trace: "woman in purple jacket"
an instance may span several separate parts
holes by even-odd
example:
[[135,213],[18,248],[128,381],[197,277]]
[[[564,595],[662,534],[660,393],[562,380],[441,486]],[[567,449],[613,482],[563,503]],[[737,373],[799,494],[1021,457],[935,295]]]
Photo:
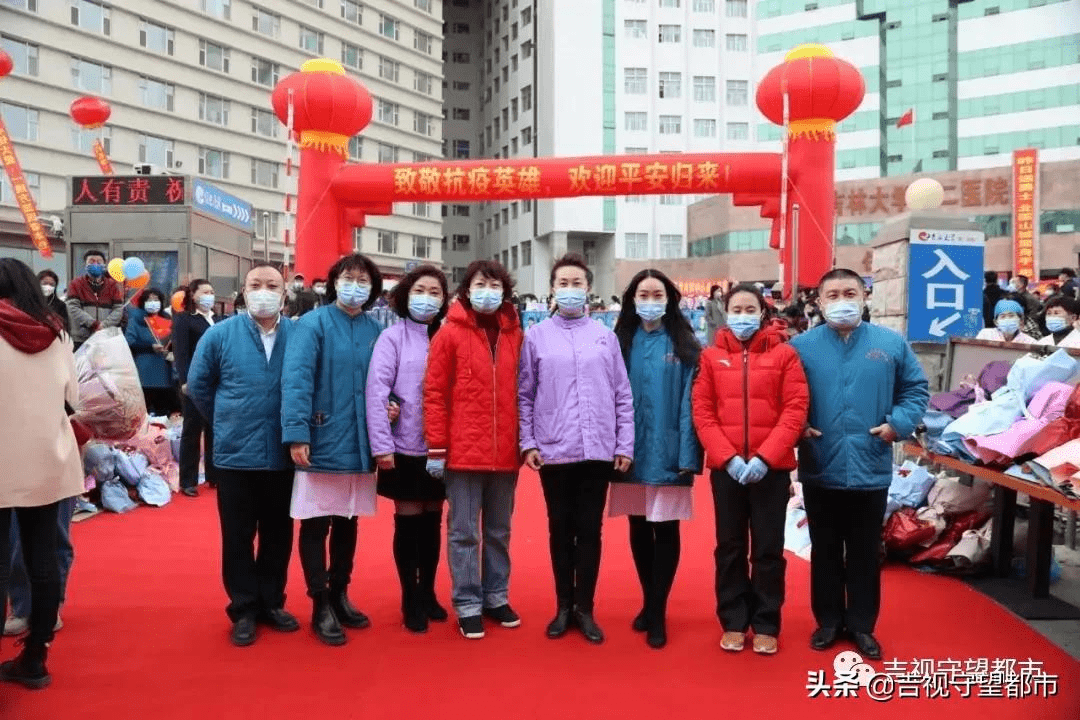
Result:
[[378,466],[378,493],[395,501],[395,527],[393,550],[402,589],[402,607],[405,628],[414,633],[426,633],[429,620],[447,621],[447,611],[437,602],[434,586],[440,551],[442,507],[446,492],[442,482],[427,471],[428,450],[424,441],[422,404],[423,382],[430,340],[438,329],[448,309],[448,288],[445,275],[432,265],[421,265],[410,272],[395,286],[390,296],[392,307],[403,321],[383,331],[375,345],[368,373],[366,412],[371,449]]
[[601,554],[601,529],[607,490],[613,472],[628,471],[634,451],[634,412],[630,385],[618,340],[612,331],[587,316],[586,307],[593,276],[580,255],[566,255],[555,264],[550,279],[556,310],[553,316],[527,330],[520,357],[519,398],[521,448],[527,466],[540,472],[548,512],[551,553],[557,600],[557,615],[547,627],[548,638],[561,638],[574,623],[590,643],[601,644],[605,636],[592,615]]

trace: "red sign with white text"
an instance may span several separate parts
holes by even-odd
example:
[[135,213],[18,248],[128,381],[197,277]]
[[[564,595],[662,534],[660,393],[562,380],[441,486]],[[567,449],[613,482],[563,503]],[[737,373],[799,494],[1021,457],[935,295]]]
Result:
[[1038,209],[1039,190],[1038,185],[1038,150],[1033,148],[1013,151],[1013,271],[1015,275],[1023,275],[1033,281],[1038,279],[1039,214]]
[[15,150],[2,119],[0,117],[0,162],[3,166],[8,176],[13,192],[16,203],[22,213],[32,241],[42,257],[51,258],[52,253],[48,238],[40,222],[35,201],[27,185],[16,155]]

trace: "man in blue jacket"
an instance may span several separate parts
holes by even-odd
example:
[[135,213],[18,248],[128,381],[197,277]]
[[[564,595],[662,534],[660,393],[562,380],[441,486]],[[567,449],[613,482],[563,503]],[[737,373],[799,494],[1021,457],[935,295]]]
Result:
[[283,633],[299,630],[297,619],[284,610],[287,571],[292,548],[293,522],[289,514],[294,472],[281,438],[281,382],[283,363],[292,323],[281,321],[285,295],[284,278],[274,266],[259,262],[247,274],[243,291],[248,311],[212,326],[199,343],[188,373],[187,394],[198,409],[213,425],[215,467],[218,473],[217,497],[222,537],[222,566],[224,585],[230,601],[226,611],[233,624],[231,640],[237,647],[255,643],[257,621]]
[[920,364],[907,342],[896,332],[861,321],[867,292],[861,276],[848,269],[834,269],[823,276],[817,292],[826,323],[791,340],[805,368],[810,391],[808,426],[799,450],[799,467],[812,545],[811,568],[811,605],[818,626],[811,638],[811,648],[822,651],[832,646],[843,631],[849,632],[864,658],[881,659],[881,648],[873,634],[880,607],[880,553],[882,524],[892,472],[892,442],[912,435],[929,402],[928,382]]

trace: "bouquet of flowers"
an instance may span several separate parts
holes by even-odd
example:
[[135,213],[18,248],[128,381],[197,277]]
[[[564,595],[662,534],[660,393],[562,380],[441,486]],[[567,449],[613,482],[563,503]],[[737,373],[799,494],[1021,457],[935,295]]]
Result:
[[118,328],[108,328],[95,333],[78,349],[74,356],[79,385],[79,398],[73,418],[91,431],[93,437],[109,441],[127,440],[137,433],[146,420],[146,408],[138,373],[127,342]]

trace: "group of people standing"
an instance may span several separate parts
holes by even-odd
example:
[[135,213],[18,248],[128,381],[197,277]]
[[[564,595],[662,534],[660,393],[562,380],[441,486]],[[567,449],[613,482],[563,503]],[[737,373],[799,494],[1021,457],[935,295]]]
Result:
[[1026,276],[1018,275],[1010,279],[1007,286],[1003,288],[996,272],[986,271],[984,279],[983,303],[985,327],[976,335],[976,339],[1055,347],[1080,348],[1080,301],[1078,297],[1080,290],[1075,271],[1065,267],[1058,275],[1059,284],[1048,285],[1042,300],[1029,290],[1029,280]]

